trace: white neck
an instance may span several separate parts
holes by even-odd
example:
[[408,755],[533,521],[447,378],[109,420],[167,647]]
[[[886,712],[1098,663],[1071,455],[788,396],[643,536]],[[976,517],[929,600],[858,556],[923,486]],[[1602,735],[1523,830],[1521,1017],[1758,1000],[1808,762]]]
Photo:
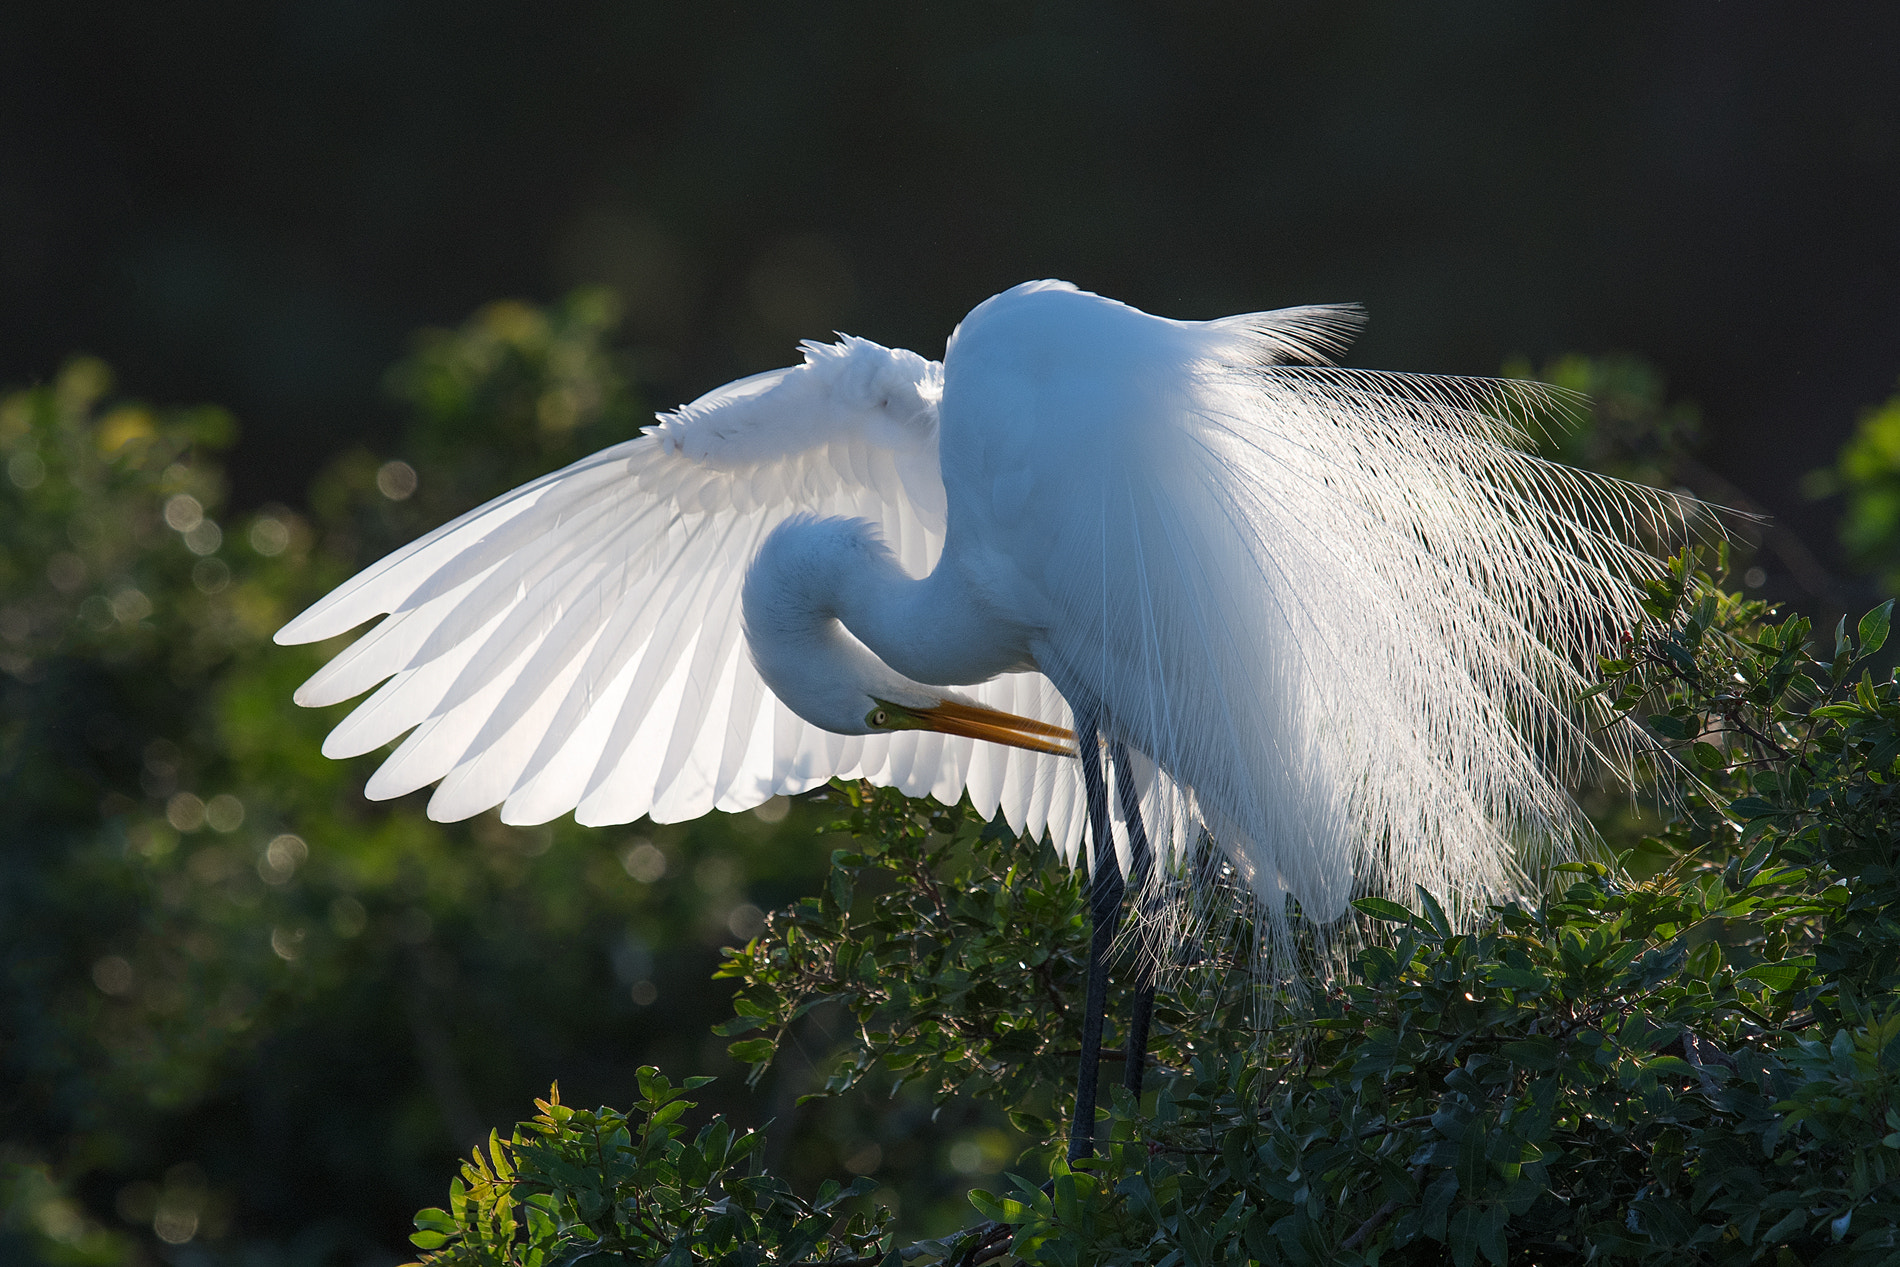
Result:
[[767,537],[747,573],[742,598],[746,635],[753,660],[766,684],[800,718],[837,734],[872,734],[864,718],[878,699],[909,707],[930,707],[945,699],[970,702],[947,685],[977,683],[1009,669],[1025,667],[1014,628],[992,616],[947,556],[928,578],[913,578],[904,571],[872,525],[860,520],[799,518],[788,520]]

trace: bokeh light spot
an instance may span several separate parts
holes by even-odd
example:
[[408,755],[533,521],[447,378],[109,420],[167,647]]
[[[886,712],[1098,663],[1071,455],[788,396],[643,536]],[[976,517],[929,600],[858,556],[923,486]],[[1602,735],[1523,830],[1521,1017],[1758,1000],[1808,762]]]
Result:
[[393,501],[403,501],[414,494],[418,486],[418,475],[412,466],[400,460],[392,460],[383,464],[377,471],[376,486],[383,496]]
[[760,935],[765,929],[764,914],[759,907],[749,903],[742,903],[729,910],[726,921],[727,927],[735,937],[748,941]]
[[192,495],[180,493],[169,498],[165,504],[163,513],[167,525],[181,533],[186,533],[197,527],[204,519],[202,504]]
[[255,520],[250,531],[249,537],[252,548],[260,555],[270,558],[280,554],[289,546],[291,535],[288,526],[274,516],[264,515]]
[[36,488],[45,478],[46,470],[44,462],[35,453],[28,451],[15,454],[7,463],[8,478],[21,490],[30,490]]
[[117,955],[108,955],[97,960],[92,966],[92,977],[95,984],[103,993],[116,998],[130,994],[135,984],[134,970],[126,959]]
[[960,1140],[950,1147],[948,1157],[951,1167],[960,1174],[977,1174],[982,1169],[983,1155],[981,1147],[972,1140]]
[[269,884],[280,885],[287,884],[308,857],[308,845],[297,835],[285,833],[277,836],[270,841],[258,863],[259,877]]
[[197,555],[204,556],[215,553],[222,544],[223,535],[220,526],[210,519],[204,519],[182,535],[187,548]]
[[209,595],[220,593],[229,586],[231,578],[230,569],[223,561],[215,558],[204,558],[193,565],[192,576],[193,584],[202,593]]
[[166,808],[166,818],[172,827],[181,832],[193,832],[204,826],[206,814],[204,801],[192,792],[178,792],[169,798]]
[[150,598],[136,587],[125,585],[115,590],[110,600],[110,612],[120,623],[131,624],[150,616],[154,609]]
[[62,552],[52,556],[48,561],[46,571],[48,580],[60,593],[73,594],[87,582],[87,571],[85,564],[77,555],[69,552]]
[[301,956],[303,944],[306,938],[306,930],[299,928],[274,927],[270,939],[273,952],[287,962],[294,962]]
[[629,876],[638,881],[651,884],[663,878],[667,871],[667,858],[651,841],[641,838],[624,850],[621,856],[622,865]]
[[346,939],[361,935],[368,923],[367,911],[361,902],[352,896],[344,895],[333,899],[329,906],[329,919],[332,930],[340,937]]
[[695,882],[704,893],[715,895],[729,891],[737,887],[740,879],[739,867],[731,858],[715,854],[698,861],[694,869]]
[[243,824],[246,809],[240,799],[226,792],[212,797],[205,807],[206,821],[212,829],[221,833],[231,833]]

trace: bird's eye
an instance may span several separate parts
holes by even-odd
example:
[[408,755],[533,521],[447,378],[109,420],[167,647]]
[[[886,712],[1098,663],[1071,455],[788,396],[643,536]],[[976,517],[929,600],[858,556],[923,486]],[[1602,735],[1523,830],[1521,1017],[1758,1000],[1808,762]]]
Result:
[[879,727],[885,727],[888,723],[888,714],[882,709],[873,711],[870,718],[872,725]]

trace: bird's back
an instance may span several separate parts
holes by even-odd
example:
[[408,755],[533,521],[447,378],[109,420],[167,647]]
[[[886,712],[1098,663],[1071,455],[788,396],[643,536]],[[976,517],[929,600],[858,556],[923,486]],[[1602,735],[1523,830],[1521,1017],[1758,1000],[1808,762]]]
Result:
[[965,567],[1011,617],[1036,626],[1039,665],[1072,702],[1100,704],[1109,731],[1153,759],[1183,797],[1173,813],[1177,849],[1203,824],[1278,918],[1289,895],[1309,914],[1329,918],[1359,893],[1409,893],[1418,882],[1457,902],[1509,891],[1522,839],[1571,837],[1580,821],[1558,776],[1587,746],[1570,708],[1596,643],[1637,611],[1631,577],[1654,565],[1623,531],[1659,508],[1634,491],[1539,462],[1508,446],[1506,430],[1470,382],[1361,374],[1288,362],[1321,360],[1350,318],[1337,309],[1305,309],[1205,322],[1175,322],[1057,284],[1010,290],[970,313],[946,353],[940,448],[950,519],[944,558]]

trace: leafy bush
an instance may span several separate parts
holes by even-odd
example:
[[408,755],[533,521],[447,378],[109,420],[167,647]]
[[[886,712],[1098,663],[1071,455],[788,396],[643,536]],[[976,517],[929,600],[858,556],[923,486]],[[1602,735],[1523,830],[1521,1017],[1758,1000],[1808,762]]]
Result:
[[[948,1102],[978,1096],[1006,1107],[1025,1147],[1001,1191],[971,1191],[976,1220],[965,1234],[903,1244],[882,1225],[851,1221],[838,1188],[776,1225],[748,1214],[784,1187],[731,1152],[716,1121],[687,1144],[677,1118],[664,1123],[679,1159],[694,1158],[698,1218],[680,1213],[681,1187],[633,1163],[571,1165],[603,1123],[624,1142],[682,1102],[651,1095],[629,1115],[545,1112],[466,1170],[455,1213],[425,1213],[417,1239],[429,1264],[569,1262],[608,1249],[635,1263],[1021,1262],[1044,1264],[1660,1262],[1900,1262],[1900,1011],[1894,992],[1900,937],[1900,843],[1892,816],[1900,759],[1900,689],[1869,667],[1888,637],[1890,604],[1815,651],[1807,621],[1725,593],[1685,555],[1650,595],[1651,620],[1604,669],[1603,691],[1641,718],[1684,767],[1668,818],[1609,858],[1560,865],[1561,888],[1539,903],[1505,903],[1476,931],[1457,931],[1426,893],[1414,908],[1363,898],[1359,913],[1377,929],[1348,983],[1285,1000],[1269,1034],[1249,1028],[1237,961],[1212,951],[1155,1027],[1149,1097],[1115,1096],[1103,1155],[1068,1167],[1060,1151],[1076,1029],[1069,1010],[1085,949],[1080,884],[1037,847],[956,811],[861,787],[837,787],[854,848],[835,854],[829,888],[771,917],[767,934],[730,954],[722,972],[743,983],[725,1031],[757,1073],[784,1053],[803,1016],[830,1007],[850,1019],[821,1097],[860,1094],[883,1073]],[[655,1204],[668,1212],[663,1234],[641,1240],[584,1213],[612,1209],[628,1217]],[[484,1232],[508,1205],[539,1210],[507,1237]]]
[[[271,645],[270,632],[356,567],[519,478],[630,434],[640,410],[608,345],[612,311],[585,294],[556,309],[491,305],[458,330],[429,334],[396,379],[414,414],[408,462],[357,451],[317,475],[308,515],[277,506],[239,514],[227,508],[220,457],[236,430],[222,410],[152,408],[118,395],[103,364],[79,358],[47,385],[0,395],[0,993],[0,1257],[107,1265],[181,1251],[292,1263],[386,1257],[456,1154],[556,1074],[599,1097],[631,1094],[640,1064],[698,1060],[725,1002],[704,980],[753,913],[816,885],[825,859],[801,805],[773,823],[750,813],[679,827],[590,832],[570,823],[517,832],[489,816],[451,827],[427,821],[419,797],[374,806],[360,796],[368,764],[322,758],[321,737],[346,709],[309,712],[288,702],[322,654]],[[716,1088],[742,1113],[747,1097],[731,1079]]]
[[1858,566],[1879,576],[1880,583],[1889,593],[1900,588],[1900,394],[1864,415],[1850,441],[1842,448],[1835,469],[1813,472],[1806,481],[1809,492],[1817,496],[1844,493],[1845,511],[1841,525],[1841,540]]
[[[641,1097],[630,1113],[575,1110],[559,1102],[558,1087],[506,1144],[491,1136],[487,1158],[478,1149],[451,1191],[450,1209],[425,1211],[417,1220],[416,1243],[428,1249],[455,1242],[454,1258],[486,1262],[556,1263],[576,1255],[618,1255],[625,1261],[726,1261],[745,1254],[745,1247],[768,1240],[783,1260],[855,1261],[874,1255],[890,1219],[886,1213],[871,1217],[841,1207],[877,1186],[863,1177],[847,1188],[828,1181],[811,1202],[800,1198],[778,1178],[740,1169],[764,1140],[757,1132],[739,1132],[717,1116],[688,1141],[679,1118],[692,1104],[679,1098],[712,1079],[693,1078],[676,1088],[653,1067],[639,1072]],[[526,1236],[526,1252],[517,1245],[518,1232]]]
[[[365,804],[362,768],[316,755],[330,718],[285,707],[316,655],[267,646],[269,630],[356,565],[514,481],[632,431],[641,412],[607,340],[610,308],[585,295],[546,312],[505,303],[425,339],[391,383],[415,414],[405,464],[359,451],[318,475],[308,512],[227,510],[217,456],[234,431],[219,410],[156,410],[116,396],[103,365],[79,359],[49,385],[0,397],[0,942],[0,1068],[10,1095],[0,1134],[0,1256],[104,1267],[178,1252],[302,1263],[371,1255],[435,1182],[440,1159],[553,1075],[603,1098],[641,1090],[628,1111],[578,1112],[549,1096],[535,1121],[488,1143],[447,1210],[425,1216],[422,1249],[445,1262],[564,1262],[602,1251],[645,1262],[1183,1262],[1576,1260],[1881,1261],[1894,1257],[1898,948],[1892,783],[1900,774],[1900,702],[1870,661],[1887,635],[1881,612],[1815,650],[1807,622],[1719,592],[1685,560],[1605,683],[1692,772],[1661,820],[1607,804],[1611,852],[1470,931],[1450,929],[1432,906],[1361,905],[1373,937],[1349,983],[1279,1003],[1275,1029],[1255,1034],[1242,927],[1202,945],[1158,1008],[1147,1097],[1113,1099],[1103,1156],[1070,1170],[1062,1161],[1086,931],[1079,883],[1042,848],[954,810],[848,786],[772,825],[753,816],[624,833],[429,824],[417,803]],[[1572,457],[1673,481],[1695,425],[1637,364],[1574,361],[1559,376],[1596,394],[1602,418]],[[725,1065],[699,1038],[737,987],[724,1035],[766,1102],[725,1081],[668,1084],[651,1064]],[[693,988],[757,910],[822,886],[725,959],[717,989]],[[853,838],[826,875],[809,829],[828,814]]]

